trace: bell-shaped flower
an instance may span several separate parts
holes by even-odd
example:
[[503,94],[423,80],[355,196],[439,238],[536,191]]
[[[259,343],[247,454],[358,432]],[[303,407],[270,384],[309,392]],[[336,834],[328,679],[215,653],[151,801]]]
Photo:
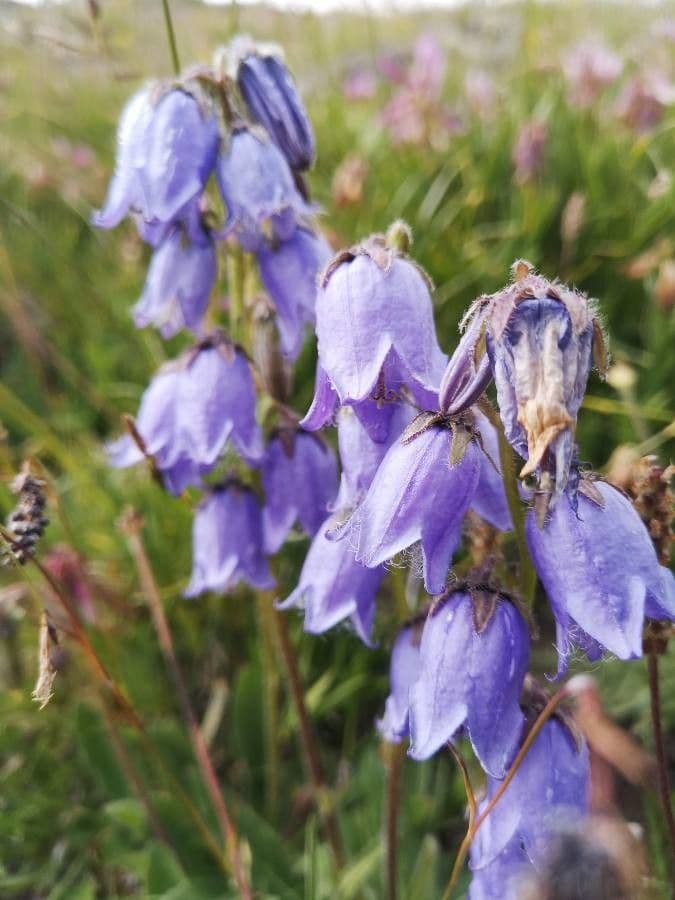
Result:
[[266,552],[277,553],[294,524],[299,521],[306,534],[314,536],[329,512],[329,508],[337,493],[337,468],[334,453],[319,437],[299,429],[282,427],[271,439],[266,451],[262,466],[262,480],[266,499],[263,515]]
[[214,241],[209,232],[200,226],[189,233],[176,225],[153,253],[143,293],[133,311],[135,324],[139,327],[150,325],[157,327],[164,338],[170,338],[184,328],[198,331],[207,308],[209,299],[217,274],[217,262]]
[[420,648],[421,622],[417,621],[401,629],[392,647],[390,666],[390,693],[386,701],[384,715],[377,723],[378,731],[385,740],[391,743],[398,743],[409,737],[409,723],[410,691],[420,675]]
[[305,228],[297,228],[289,239],[275,245],[264,242],[258,250],[257,257],[262,283],[272,300],[275,308],[282,352],[288,359],[295,360],[301,349],[305,324],[314,322],[318,275],[331,257],[331,249],[322,237]]
[[250,462],[259,461],[262,455],[262,439],[255,417],[256,396],[249,364],[243,352],[222,335],[214,334],[173,362],[160,369],[143,396],[134,428],[135,440],[128,434],[107,447],[111,465],[122,467],[133,465],[145,456],[151,458],[168,491],[178,495],[188,485],[200,483],[203,476],[212,470],[230,440],[239,454]]
[[292,173],[280,150],[264,134],[245,127],[239,127],[232,132],[226,146],[221,150],[216,167],[217,180],[227,213],[224,234],[232,234],[247,252],[258,252],[266,238],[279,243],[291,238],[301,217],[311,214],[312,208],[302,197],[295,186]]
[[321,634],[349,617],[357,634],[365,644],[370,645],[377,593],[385,574],[384,567],[366,568],[355,560],[353,552],[346,542],[333,542],[326,537],[326,532],[334,523],[329,517],[321,526],[313,539],[302,569],[297,587],[279,607],[280,609],[299,608],[304,610],[304,628],[307,633]]
[[[577,824],[587,814],[589,771],[588,749],[582,739],[574,736],[565,723],[556,717],[545,723],[505,791],[478,829],[474,841],[473,866],[479,869],[494,864],[507,849],[513,850],[515,841],[522,847],[531,863],[538,869],[545,864],[553,842],[560,832]],[[500,781],[488,773],[486,800],[487,804],[500,786]]]
[[236,72],[236,80],[249,112],[253,120],[264,127],[284,155],[291,168],[300,171],[307,169],[312,165],[316,153],[314,135],[310,121],[292,77],[285,65],[279,48],[258,45],[244,38],[235,43],[231,51],[239,57]]
[[675,619],[675,582],[671,571],[660,565],[648,532],[631,503],[620,491],[607,483],[581,478],[575,504],[566,493],[540,528],[533,509],[527,514],[526,533],[530,553],[556,618],[559,674],[565,671],[571,650],[575,644],[596,660],[604,648],[623,660],[641,656],[644,618]]
[[[388,246],[382,236],[375,236],[336,256],[325,272],[316,300],[316,325],[319,361],[314,402],[303,423],[304,427],[314,431],[331,420],[338,405],[353,405],[376,441],[386,439],[387,432],[378,432],[378,412],[397,401],[410,401],[424,409],[436,409],[438,389],[447,361],[437,342],[429,284],[424,274],[407,256]],[[360,415],[363,409],[369,410],[367,415]]]
[[226,592],[243,582],[258,590],[270,589],[274,584],[263,549],[263,536],[261,510],[255,493],[234,480],[209,491],[198,507],[193,524],[193,569],[190,581],[185,593],[185,597],[194,597],[206,591]]
[[93,216],[94,225],[103,228],[113,228],[131,211],[136,212],[149,227],[162,225],[176,221],[202,192],[215,165],[220,140],[217,119],[192,94],[179,87],[163,90],[151,86],[140,90],[128,103],[121,116],[118,132],[118,147],[116,167],[104,207]]
[[359,561],[370,567],[380,565],[418,541],[421,545],[425,588],[430,594],[439,594],[444,590],[449,566],[461,539],[463,519],[472,501],[480,475],[482,451],[465,426],[461,424],[455,433],[436,415],[427,412],[414,419],[402,438],[391,446],[381,463],[365,496],[346,522],[335,530],[334,539],[349,542]]
[[475,753],[485,771],[497,778],[503,777],[517,751],[524,722],[519,700],[529,660],[529,634],[524,618],[510,600],[496,592],[482,587],[462,586],[440,601],[427,618],[421,636],[419,678],[410,691],[410,714],[411,756],[418,760],[427,759],[456,736],[461,727],[466,730]]
[[594,350],[599,367],[603,366],[604,348],[601,330],[592,304],[584,295],[535,274],[529,265],[521,261],[515,264],[515,281],[498,293],[478,300],[475,314],[486,318],[487,346],[493,370],[499,407],[507,438],[516,451],[527,461],[519,476],[524,477],[535,472],[540,475],[540,487],[550,493],[552,506],[566,485],[573,456],[577,414],[583,399]]

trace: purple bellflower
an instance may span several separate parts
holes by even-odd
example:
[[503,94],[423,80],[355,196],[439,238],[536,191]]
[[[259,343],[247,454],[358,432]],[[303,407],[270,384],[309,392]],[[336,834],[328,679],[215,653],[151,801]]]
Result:
[[218,122],[192,94],[179,87],[163,91],[148,86],[133,96],[123,111],[118,130],[118,148],[116,168],[103,209],[93,216],[94,225],[103,228],[113,228],[131,211],[137,212],[150,229],[178,220],[190,205],[202,192],[215,165],[220,140]]
[[335,257],[324,273],[316,304],[316,325],[319,361],[314,401],[302,424],[310,430],[316,430],[331,421],[338,405],[352,405],[376,441],[386,440],[388,427],[382,428],[382,419],[389,418],[391,405],[396,401],[412,401],[423,409],[436,408],[438,387],[447,361],[437,342],[429,284],[421,270],[403,254],[387,246],[383,236],[374,236]]
[[217,180],[227,211],[224,233],[233,235],[247,252],[258,252],[266,238],[275,241],[287,241],[293,234],[299,219],[312,213],[312,207],[303,199],[295,186],[290,168],[279,149],[261,132],[242,126],[233,131],[226,146],[221,151],[216,168]]
[[[472,866],[476,870],[484,870],[495,864],[500,865],[500,856],[508,850],[515,854],[518,843],[535,869],[541,869],[545,864],[553,842],[560,832],[577,824],[588,812],[589,761],[587,748],[581,737],[577,738],[563,721],[556,717],[546,722],[502,796],[487,816],[476,835]],[[500,786],[500,781],[488,773],[486,805]],[[519,868],[522,861],[517,858]]]
[[263,540],[261,510],[257,499],[252,491],[234,480],[209,491],[197,509],[193,525],[193,569],[190,581],[185,593],[185,597],[194,597],[206,591],[227,592],[242,581],[259,590],[268,589],[275,585],[263,552]]
[[406,626],[400,631],[392,647],[390,667],[390,693],[386,701],[384,715],[377,723],[378,731],[385,740],[391,743],[399,743],[410,736],[409,725],[410,690],[418,679],[420,672],[420,648],[421,622],[417,621]]
[[518,748],[524,723],[519,700],[529,660],[529,636],[526,621],[510,600],[489,588],[463,585],[442,598],[431,611],[423,628],[420,646],[420,676],[410,690],[410,714],[411,756],[418,760],[427,759],[454,737],[462,726],[466,730],[476,755],[485,771],[497,778],[504,776]]
[[310,536],[314,536],[329,512],[329,508],[337,493],[337,467],[333,451],[317,436],[299,429],[282,428],[270,440],[262,466],[262,477],[266,501],[263,517],[266,552],[275,554],[282,545],[294,523],[299,521],[304,531]]
[[437,414],[422,413],[409,426],[402,439],[391,446],[381,463],[365,496],[346,522],[336,528],[332,536],[351,545],[358,561],[370,567],[380,565],[418,541],[421,545],[425,589],[432,594],[439,594],[444,590],[449,566],[461,539],[463,519],[473,499],[480,475],[482,451],[466,426],[462,424],[451,430]]
[[159,370],[143,396],[135,426],[138,441],[127,435],[109,445],[108,451],[111,464],[120,467],[131,466],[146,456],[151,458],[167,490],[174,494],[180,494],[186,486],[201,483],[201,479],[213,469],[230,440],[241,456],[251,463],[259,461],[263,452],[261,434],[255,419],[255,390],[248,362],[242,351],[223,336],[214,333],[178,359]]
[[236,81],[253,121],[264,127],[284,155],[291,168],[298,171],[306,170],[313,164],[316,152],[314,135],[310,121],[291,75],[284,64],[279,48],[258,45],[244,38],[234,42],[233,53],[239,57],[236,69]]
[[189,235],[179,226],[174,226],[153,254],[143,293],[133,311],[136,327],[144,327],[151,324],[158,328],[162,336],[168,339],[185,327],[197,333],[207,308],[210,294],[216,279],[217,267],[215,244],[209,232],[199,224]]
[[644,616],[659,619],[675,619],[675,580],[671,571],[660,565],[648,532],[629,500],[617,489],[607,483],[581,478],[576,508],[566,494],[540,528],[533,510],[528,513],[526,533],[531,556],[555,614],[559,660],[558,676],[565,671],[572,647],[575,643],[593,660],[600,658],[604,648],[623,660],[641,656]]
[[519,475],[523,478],[535,472],[539,474],[539,487],[549,494],[552,506],[566,486],[574,453],[574,438],[577,414],[583,398],[594,352],[600,368],[605,357],[602,333],[592,303],[583,295],[535,274],[529,264],[520,261],[514,266],[516,281],[494,295],[481,298],[475,304],[474,315],[485,319],[488,350],[495,380],[500,413],[507,438],[516,451],[527,461]]
[[299,608],[305,610],[304,628],[306,632],[316,634],[323,633],[349,617],[357,634],[365,644],[370,645],[375,611],[375,597],[385,574],[385,567],[367,568],[355,560],[353,552],[347,543],[330,541],[325,534],[334,524],[334,519],[328,518],[320,527],[311,544],[301,572],[298,585],[289,597],[280,605],[279,609]]
[[274,303],[282,352],[289,359],[296,360],[302,346],[303,332],[306,323],[314,324],[318,275],[331,257],[331,249],[322,237],[305,228],[297,228],[290,238],[274,246],[264,243],[260,246],[257,256],[262,283]]

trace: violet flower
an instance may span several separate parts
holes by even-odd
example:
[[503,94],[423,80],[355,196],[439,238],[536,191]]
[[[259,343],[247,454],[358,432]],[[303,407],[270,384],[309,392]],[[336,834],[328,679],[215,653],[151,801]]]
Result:
[[200,504],[196,512],[193,525],[193,569],[190,581],[185,593],[185,597],[194,597],[206,591],[228,592],[242,581],[259,590],[269,589],[275,585],[263,552],[263,538],[260,506],[253,492],[237,482],[231,481],[222,486],[211,489]]
[[405,256],[387,246],[382,236],[376,236],[336,256],[326,271],[317,297],[316,310],[319,361],[314,401],[302,424],[309,430],[316,430],[331,420],[338,405],[351,404],[375,440],[385,440],[389,429],[381,426],[391,413],[386,407],[399,400],[411,400],[424,409],[436,408],[438,387],[447,360],[437,343],[429,285],[422,271]]
[[[439,417],[429,413],[420,416],[412,422],[403,438],[391,447],[382,461],[364,498],[346,522],[335,528],[334,539],[350,543],[358,561],[370,567],[378,566],[420,540],[425,588],[430,594],[439,594],[444,590],[449,566],[461,539],[463,518],[472,501],[479,478],[481,449],[472,438],[466,443],[466,433],[463,429],[453,437],[451,430],[439,422]],[[452,454],[461,448],[460,458],[451,461]]]
[[200,226],[189,235],[181,227],[175,226],[155,251],[151,261],[143,293],[133,310],[134,320],[137,327],[144,327],[151,324],[158,328],[162,336],[168,339],[184,328],[197,332],[207,309],[210,294],[216,279],[217,267],[215,244],[209,232]]
[[594,352],[601,367],[604,355],[601,329],[592,303],[584,295],[535,274],[529,264],[519,261],[515,266],[516,281],[497,293],[477,301],[474,316],[485,317],[488,351],[496,385],[499,408],[507,439],[518,453],[527,461],[520,473],[520,478],[538,472],[540,489],[549,492],[552,506],[566,486],[573,455],[577,414],[583,398]]
[[334,523],[330,517],[319,528],[311,544],[301,572],[298,585],[288,598],[279,605],[280,609],[300,608],[304,610],[304,631],[319,635],[349,617],[358,636],[367,645],[371,645],[371,634],[375,611],[375,597],[385,574],[384,567],[367,568],[356,561],[350,547],[344,542],[329,541],[325,533]]
[[569,100],[573,105],[583,108],[591,107],[600,93],[617,79],[621,73],[623,66],[621,58],[603,43],[596,40],[587,40],[566,51],[563,62],[563,71],[570,88]]
[[315,317],[315,305],[318,286],[317,282],[319,274],[330,258],[331,249],[322,237],[305,228],[297,228],[290,238],[274,246],[263,243],[258,250],[257,257],[262,283],[272,300],[275,308],[282,352],[289,359],[296,360],[301,348],[305,323],[313,324]]
[[117,225],[129,211],[136,211],[149,226],[175,222],[203,190],[215,164],[220,139],[217,121],[192,94],[181,88],[163,90],[147,87],[135,94],[127,104],[122,114],[118,130],[118,148],[116,168],[103,209],[93,216],[94,225],[103,228],[111,228]]
[[227,146],[220,153],[216,168],[217,180],[227,211],[224,233],[233,235],[247,252],[257,252],[262,247],[265,237],[275,241],[285,241],[292,237],[300,217],[311,214],[312,208],[301,196],[294,183],[291,171],[280,150],[261,133],[240,126],[231,133]]
[[581,480],[576,509],[569,495],[563,496],[542,527],[537,525],[535,512],[530,510],[526,524],[527,541],[533,561],[555,614],[559,660],[558,676],[565,671],[572,647],[575,643],[594,661],[605,649],[622,659],[636,658],[642,654],[642,630],[645,616],[657,619],[675,619],[675,582],[671,571],[660,565],[648,532],[629,500],[617,489],[605,482]]
[[533,869],[525,851],[517,834],[488,864],[478,865],[479,854],[478,841],[472,842],[470,854],[470,865],[472,876],[467,895],[467,900],[520,900],[531,895],[528,892],[528,885],[533,873]]
[[310,121],[291,75],[280,57],[280,49],[256,46],[253,42],[247,42],[234,50],[240,54],[236,75],[237,83],[252,119],[264,127],[282,152],[291,168],[300,171],[308,169],[313,163],[316,152],[314,135]]
[[430,613],[423,628],[420,646],[420,676],[410,691],[410,714],[411,756],[418,760],[427,759],[455,736],[461,727],[465,728],[477,757],[485,771],[497,778],[504,776],[518,748],[524,721],[519,705],[519,700],[529,660],[529,633],[523,617],[507,598],[488,588],[465,586],[457,589],[441,600]]
[[[577,739],[560,719],[552,718],[545,723],[505,791],[476,833],[472,866],[478,870],[493,865],[507,849],[513,852],[519,843],[535,868],[541,868],[545,863],[556,835],[579,822],[587,814],[589,770],[588,750],[581,738]],[[498,779],[488,773],[486,803],[493,797],[500,784]]]
[[383,739],[391,743],[398,743],[409,737],[409,724],[410,690],[418,679],[420,672],[420,642],[421,622],[416,622],[401,629],[392,647],[390,667],[390,693],[386,701],[384,715],[377,723],[378,730]]
[[217,334],[206,339],[178,359],[159,370],[143,396],[135,426],[142,448],[127,434],[107,447],[112,466],[124,467],[135,464],[146,456],[150,457],[161,475],[166,490],[179,495],[186,486],[201,483],[202,478],[213,469],[230,440],[241,456],[251,463],[260,460],[263,451],[260,431],[255,419],[255,390],[248,362],[243,352],[224,337]]
[[512,162],[514,167],[516,182],[522,185],[532,180],[542,170],[545,149],[548,139],[548,128],[545,122],[533,119],[523,123],[518,131],[512,153]]
[[661,122],[668,106],[675,104],[675,88],[662,72],[655,71],[635,74],[625,85],[616,102],[616,113],[636,134],[645,134],[652,130]]
[[334,453],[319,437],[299,429],[281,429],[272,438],[267,448],[262,466],[262,477],[266,501],[263,514],[266,552],[277,553],[293,525],[298,521],[306,533],[311,536],[315,534],[328,514],[330,505],[337,493],[337,469]]

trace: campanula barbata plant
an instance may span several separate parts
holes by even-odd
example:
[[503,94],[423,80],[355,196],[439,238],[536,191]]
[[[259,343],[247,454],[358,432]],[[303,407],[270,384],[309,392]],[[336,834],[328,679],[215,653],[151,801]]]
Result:
[[[431,280],[410,255],[411,234],[401,222],[334,255],[319,231],[305,176],[317,153],[311,123],[279,49],[236,38],[211,67],[191,69],[173,81],[145,86],[128,102],[119,124],[117,165],[104,206],[93,222],[110,229],[129,214],[153,252],[145,287],[132,315],[138,327],[154,326],[165,338],[187,330],[195,343],[155,374],[125,435],[107,446],[111,464],[124,467],[146,459],[167,492],[202,491],[193,526],[193,570],[185,595],[231,592],[240,581],[267,592],[276,584],[272,559],[295,529],[312,538],[295,586],[278,608],[303,610],[305,631],[320,635],[345,622],[365,645],[374,644],[379,594],[393,558],[403,559],[411,568],[410,617],[391,639],[390,687],[377,728],[386,743],[409,741],[409,755],[420,762],[467,737],[487,780],[470,851],[472,900],[507,900],[521,896],[524,885],[544,869],[562,829],[573,829],[587,816],[588,750],[562,708],[551,704],[529,674],[537,613],[532,572],[537,574],[556,623],[559,678],[576,649],[595,662],[608,652],[624,660],[641,655],[645,619],[675,619],[673,574],[660,564],[648,531],[627,497],[581,465],[575,430],[593,363],[602,376],[607,361],[606,340],[595,303],[579,291],[538,274],[529,263],[518,261],[505,288],[477,299],[464,316],[460,341],[436,333]],[[289,380],[309,323],[315,327],[319,351],[313,402],[302,419],[287,406]],[[479,526],[500,535],[513,552],[467,562],[463,544]],[[220,323],[214,298],[223,258],[227,263],[229,321]],[[336,425],[341,475],[331,446],[318,431]],[[276,335],[260,323],[274,321]]]

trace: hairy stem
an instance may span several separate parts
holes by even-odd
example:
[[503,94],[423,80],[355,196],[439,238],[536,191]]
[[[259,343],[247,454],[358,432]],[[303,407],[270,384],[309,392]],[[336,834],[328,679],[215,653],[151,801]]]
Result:
[[295,652],[293,648],[283,614],[275,612],[275,621],[280,648],[287,673],[289,686],[298,719],[300,740],[305,768],[311,784],[315,803],[321,820],[323,831],[330,848],[336,870],[340,871],[343,864],[343,851],[338,825],[325,784],[322,766],[306,706]]
[[165,24],[170,51],[174,74],[179,75],[181,69],[177,45],[171,12],[169,4],[169,0],[162,0]]
[[[489,814],[500,800],[519,769],[528,752],[544,725],[553,714],[560,703],[567,695],[567,689],[563,687],[551,697],[546,705],[537,718],[527,735],[507,774],[491,799],[480,814],[476,816],[475,798],[473,802],[474,813],[470,818],[466,834],[459,848],[448,883],[441,900],[450,900],[473,840],[478,830]],[[471,799],[473,795],[465,767],[460,764],[471,810]]]
[[658,786],[660,798],[672,852],[672,859],[675,859],[675,822],[671,800],[667,761],[661,715],[661,704],[657,653],[652,650],[647,655],[647,661],[651,712],[652,728],[657,766]]
[[242,897],[251,898],[252,894],[246,876],[239,851],[237,834],[227,808],[205,740],[192,706],[188,690],[176,656],[173,639],[168,620],[165,614],[155,577],[141,537],[142,518],[131,509],[125,514],[121,527],[125,535],[143,590],[158,638],[162,654],[173,683],[183,719],[186,726],[204,785],[217,818],[222,837],[230,859],[230,865]]

